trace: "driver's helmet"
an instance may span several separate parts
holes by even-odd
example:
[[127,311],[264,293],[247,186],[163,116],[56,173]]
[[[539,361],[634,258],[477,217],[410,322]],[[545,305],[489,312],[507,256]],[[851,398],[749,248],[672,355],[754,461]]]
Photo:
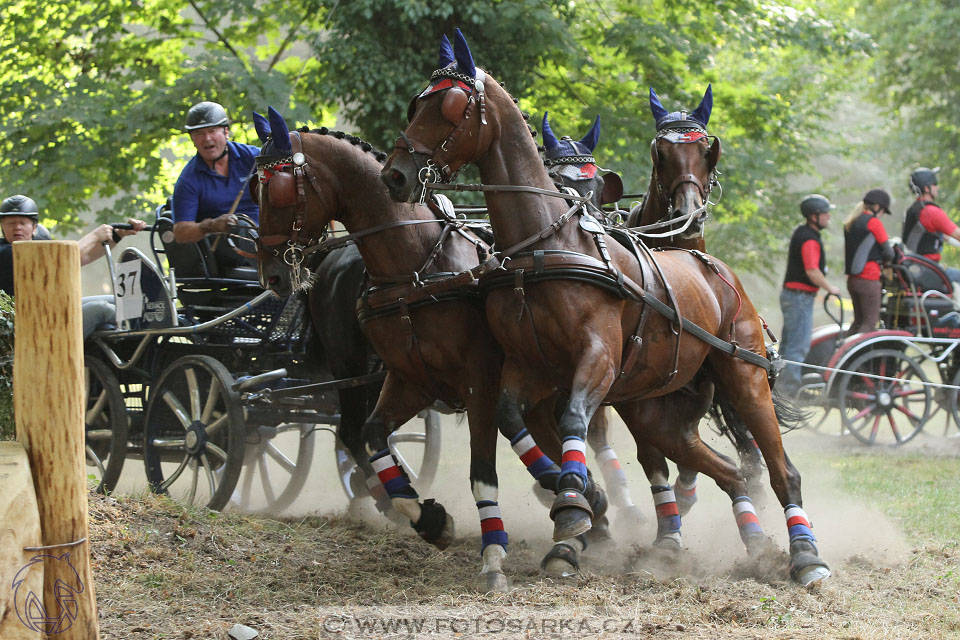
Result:
[[837,206],[833,204],[824,196],[819,194],[811,194],[804,197],[800,204],[800,210],[803,216],[808,218],[813,215],[828,212]]
[[192,106],[187,113],[184,128],[187,132],[199,129],[220,126],[229,126],[229,120],[225,110],[220,104],[213,102],[205,101]]
[[39,210],[34,200],[24,195],[13,195],[3,200],[0,204],[0,218],[7,216],[22,216],[30,218],[36,223],[38,220]]
[[941,168],[937,167],[931,169],[924,167],[920,167],[911,173],[909,181],[909,186],[912,192],[918,195],[922,193],[923,188],[937,184],[937,174]]

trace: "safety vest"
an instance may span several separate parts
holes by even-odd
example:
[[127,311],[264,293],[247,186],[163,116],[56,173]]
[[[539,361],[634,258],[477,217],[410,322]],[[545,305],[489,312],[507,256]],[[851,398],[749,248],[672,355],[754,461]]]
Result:
[[789,247],[786,274],[783,282],[799,282],[815,288],[819,287],[808,279],[805,270],[801,250],[803,245],[809,240],[815,240],[820,248],[819,270],[825,274],[827,273],[825,253],[819,231],[812,229],[807,223],[797,227],[792,234]]
[[906,212],[902,236],[905,244],[908,249],[918,254],[924,255],[937,254],[941,253],[943,241],[941,232],[930,233],[919,221],[919,214],[926,205],[938,206],[932,201],[916,200]]
[[849,229],[844,228],[845,246],[845,275],[858,275],[862,273],[867,263],[871,261],[879,263],[883,260],[880,245],[876,242],[876,238],[867,226],[869,222],[874,216],[868,213],[863,213],[851,224]]

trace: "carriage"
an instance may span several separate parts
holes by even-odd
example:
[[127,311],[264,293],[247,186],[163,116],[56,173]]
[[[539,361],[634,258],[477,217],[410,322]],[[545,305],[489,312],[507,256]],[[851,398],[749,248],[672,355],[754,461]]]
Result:
[[[335,433],[341,418],[337,392],[362,386],[378,390],[385,375],[382,366],[371,366],[365,375],[335,380],[315,347],[303,293],[281,298],[260,288],[255,267],[222,267],[215,258],[218,239],[187,245],[174,242],[169,206],[158,207],[150,233],[150,257],[137,248],[125,248],[114,262],[107,248],[117,310],[117,327],[96,331],[87,342],[85,355],[87,467],[105,492],[115,488],[127,458],[143,459],[149,488],[210,509],[236,508],[277,512],[289,506],[305,486],[314,457],[318,430]],[[422,484],[433,481],[439,455],[439,414],[429,409],[391,436],[390,448]],[[364,481],[347,449],[337,437],[329,462],[336,465],[341,486],[350,502],[365,494]]]
[[[934,426],[938,435],[953,437],[960,436],[957,387],[960,383],[960,307],[952,296],[952,284],[937,263],[916,254],[898,252],[898,259],[885,283],[881,314],[882,328],[847,337],[842,306],[831,302],[832,295],[824,299],[824,309],[834,322],[814,329],[797,397],[799,402],[814,410],[813,424],[823,432],[835,435],[850,435],[867,445],[880,444],[901,445],[916,437],[926,426],[928,434]],[[825,426],[834,409],[839,412],[840,430]]]

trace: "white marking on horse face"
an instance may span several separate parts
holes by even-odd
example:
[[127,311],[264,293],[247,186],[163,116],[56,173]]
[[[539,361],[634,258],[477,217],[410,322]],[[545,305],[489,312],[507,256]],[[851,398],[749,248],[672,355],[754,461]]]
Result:
[[492,485],[479,481],[472,482],[472,491],[475,501],[475,502],[486,501],[492,501],[496,502],[498,498],[498,488],[496,485]]

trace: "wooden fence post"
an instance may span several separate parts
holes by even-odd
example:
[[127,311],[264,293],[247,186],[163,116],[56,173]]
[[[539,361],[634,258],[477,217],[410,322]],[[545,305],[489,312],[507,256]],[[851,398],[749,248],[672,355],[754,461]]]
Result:
[[17,442],[0,442],[0,637],[4,640],[41,640],[41,633],[25,624],[22,617],[28,614],[26,604],[30,593],[43,594],[43,564],[27,568],[34,553],[23,549],[42,544],[38,507],[29,463],[23,446]]
[[[44,548],[35,551],[44,556],[44,587],[43,600],[47,624],[46,632],[59,640],[99,640],[99,631],[90,560],[85,452],[83,359],[79,249],[75,242],[28,241],[14,243],[14,262],[16,305],[14,370],[14,406],[18,440],[23,444],[31,465],[38,502]],[[62,584],[59,594],[55,586],[58,581]]]

